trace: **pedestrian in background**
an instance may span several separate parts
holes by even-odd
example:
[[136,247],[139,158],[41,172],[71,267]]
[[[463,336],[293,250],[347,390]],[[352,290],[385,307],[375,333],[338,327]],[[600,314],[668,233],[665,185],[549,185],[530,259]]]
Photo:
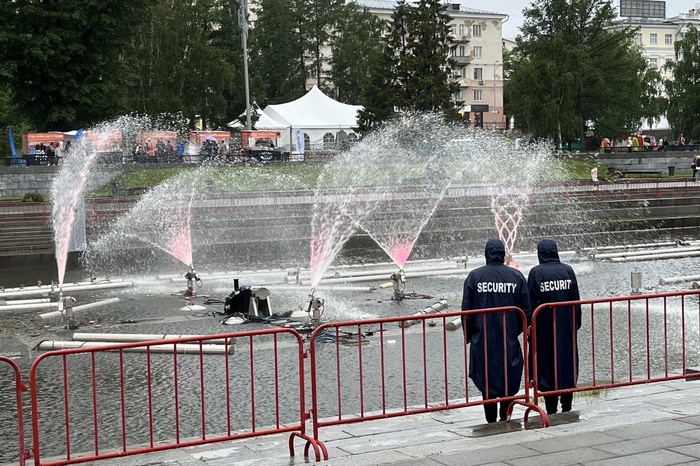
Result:
[[[520,388],[523,370],[523,357],[522,350],[518,337],[523,331],[521,318],[517,311],[506,311],[466,315],[461,318],[467,344],[470,343],[469,366],[469,376],[480,391],[484,399],[489,399],[516,395]],[[470,310],[514,306],[519,308],[529,316],[531,311],[526,279],[521,272],[504,264],[505,258],[505,245],[499,238],[492,238],[487,241],[485,248],[486,265],[473,270],[465,280],[463,289],[462,310]],[[495,402],[484,405],[486,421],[490,423],[496,422],[499,414],[501,422],[507,420],[509,403],[500,403],[500,409]]]
[[696,181],[698,178],[698,171],[700,171],[700,155],[696,155],[693,160],[691,167],[693,171],[693,181]]
[[[532,325],[536,328],[536,354],[532,353],[534,345],[530,348],[531,354],[531,367],[537,367],[537,387],[539,391],[549,391],[576,388],[579,365],[577,341],[577,332],[581,326],[581,305],[566,305],[539,309]],[[569,265],[561,263],[556,242],[548,237],[538,243],[538,256],[539,264],[531,269],[528,276],[528,288],[533,310],[544,304],[580,300],[576,275]],[[544,395],[547,414],[553,414],[557,412],[560,397],[562,412],[569,412],[572,407],[573,393],[564,393],[560,395]]]
[[594,187],[596,187],[597,188],[599,184],[598,175],[598,170],[596,166],[594,166],[591,170],[591,177]]

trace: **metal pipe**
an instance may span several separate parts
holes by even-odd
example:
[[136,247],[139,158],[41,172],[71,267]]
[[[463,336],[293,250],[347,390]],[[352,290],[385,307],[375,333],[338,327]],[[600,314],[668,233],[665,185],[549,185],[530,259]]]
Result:
[[[116,297],[107,299],[73,307],[72,309],[73,313],[102,306],[118,302],[121,300]],[[39,317],[44,320],[63,316],[63,312],[57,311],[42,314],[41,313]],[[54,303],[57,305],[59,303]]]
[[[122,343],[127,342],[154,341],[172,339],[199,339],[207,335],[165,334],[134,334],[102,333],[85,333],[75,332],[72,337],[72,341],[99,342],[118,342]],[[206,340],[207,345],[212,344],[221,345],[226,344],[227,339],[223,338],[216,338],[218,339]],[[228,339],[229,344],[232,344],[232,340]]]
[[[423,310],[413,314],[413,316],[428,315],[437,313],[448,308],[448,301],[443,299],[424,309]],[[407,320],[399,322],[400,326],[405,328],[413,325],[419,322],[421,320]]]
[[640,256],[628,257],[619,257],[610,259],[611,262],[620,262],[641,261],[646,260],[669,259],[674,258],[695,257],[700,256],[700,251],[696,251],[694,252],[668,253],[666,254],[652,254]]
[[[329,278],[322,278],[321,281],[351,277],[357,277],[368,276],[383,274],[389,275],[397,271],[396,266],[392,268],[380,269],[370,269],[351,271],[339,271],[331,272],[326,276]],[[405,267],[403,271],[407,274],[420,273],[418,272],[441,270],[448,270],[452,267],[456,271],[465,270],[459,266],[456,262],[453,266],[447,266],[443,264],[439,264],[425,267]],[[287,276],[285,278],[287,282],[296,281],[296,276]],[[300,278],[308,280],[311,274],[305,273],[300,274]]]
[[[447,269],[422,272],[414,272],[410,274],[406,274],[406,279],[421,277],[444,275],[464,275],[471,269],[455,268],[453,269]],[[379,280],[385,281],[388,277],[385,275],[368,275],[366,276],[339,278],[325,279],[320,282],[322,284],[352,282],[372,281]],[[301,284],[310,286],[310,283],[302,281]]]
[[700,280],[700,275],[691,275],[689,276],[680,276],[676,277],[662,278],[659,280],[659,284],[662,285],[676,284],[680,283],[691,282],[695,281]]
[[119,281],[99,282],[88,282],[72,284],[68,284],[59,289],[58,285],[48,286],[36,286],[7,290],[0,290],[0,298],[13,297],[19,296],[48,295],[51,293],[58,293],[59,291],[68,292],[107,289],[112,289],[133,287],[133,282],[118,280]]
[[[222,345],[204,344],[200,345],[197,343],[179,343],[175,344],[151,345],[139,347],[122,348],[122,351],[127,352],[146,353],[144,352],[167,354],[173,354],[174,351],[180,354],[231,354],[235,351],[233,345],[224,346]],[[83,348],[93,348],[114,345],[114,343],[104,341],[100,342],[74,341],[60,341],[46,340],[39,343],[36,348],[42,351],[48,351],[64,349]],[[115,352],[118,350],[110,350]]]
[[611,253],[599,254],[595,254],[595,259],[608,259],[620,257],[630,257],[652,255],[671,253],[693,252],[700,251],[700,247],[689,247],[687,248],[681,248],[661,249],[653,251],[646,250],[644,251],[632,251]]
[[[371,292],[375,290],[375,287],[369,286],[355,286],[329,285],[322,285],[315,287],[316,290],[331,291],[348,291],[367,292]],[[272,284],[270,285],[255,285],[250,288],[254,290],[263,287],[272,290],[304,291],[309,292],[309,285],[277,284]]]
[[12,301],[8,301],[7,304],[0,305],[0,311],[11,310],[26,310],[49,309],[54,309],[58,308],[58,302],[35,303],[17,304],[13,304]]
[[52,299],[48,298],[37,298],[33,299],[24,299],[7,301],[0,299],[0,306],[3,306],[9,304],[22,304],[45,303],[50,303]]
[[446,329],[449,330],[456,330],[462,327],[462,318],[461,316],[454,319],[446,324]]

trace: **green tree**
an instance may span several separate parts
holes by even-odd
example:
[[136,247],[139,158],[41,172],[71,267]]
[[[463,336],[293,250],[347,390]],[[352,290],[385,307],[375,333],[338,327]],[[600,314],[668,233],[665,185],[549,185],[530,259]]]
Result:
[[255,10],[257,18],[250,33],[250,53],[251,97],[260,105],[283,103],[300,97],[305,92],[306,70],[303,60],[304,48],[298,27],[299,23],[293,0],[261,0],[259,8]]
[[384,54],[370,80],[370,88],[375,97],[366,96],[365,109],[360,115],[360,127],[365,131],[374,128],[392,116],[391,109],[398,109],[403,112],[414,111],[442,111],[450,119],[457,119],[457,104],[452,99],[459,89],[458,84],[450,81],[454,62],[449,58],[450,50],[450,17],[445,11],[444,3],[433,0],[422,0],[415,6],[410,6],[403,0],[399,0],[389,22]]
[[410,104],[410,109],[420,111],[441,111],[453,119],[457,117],[456,104],[452,99],[459,90],[459,85],[450,80],[455,63],[450,57],[451,40],[450,33],[450,17],[445,10],[445,4],[438,0],[419,0],[417,5],[408,9],[406,52],[403,60],[399,65],[405,78],[403,89],[404,97]]
[[224,125],[232,116],[244,106],[244,100],[235,96],[242,95],[243,84],[241,66],[240,29],[237,24],[238,3],[232,0],[204,0],[193,2],[182,0],[158,0],[150,5],[147,16],[130,38],[126,62],[130,70],[129,93],[129,107],[144,113],[154,115],[162,113],[181,113],[193,123],[198,116],[206,125],[216,127]]
[[506,64],[509,78],[506,84],[507,112],[513,115],[521,129],[538,137],[554,138],[560,148],[562,140],[578,137],[583,141],[587,126],[591,123],[599,135],[622,136],[638,128],[643,119],[652,119],[659,111],[658,84],[660,77],[657,71],[648,69],[640,50],[633,42],[635,29],[614,25],[615,11],[611,1],[603,2],[595,0],[536,0],[524,12],[525,20],[515,47]]
[[700,139],[700,81],[698,71],[700,67],[700,30],[690,25],[682,39],[675,42],[675,49],[676,61],[666,65],[666,70],[671,71],[673,77],[664,81],[664,86],[668,100],[668,119],[675,131],[676,135],[683,132],[687,141]]
[[[386,23],[353,2],[340,7],[334,27],[331,43],[333,52],[330,62],[330,78],[334,85],[335,99],[348,104],[364,104],[369,92],[368,83],[380,65],[383,51],[382,38]],[[383,92],[379,89],[373,89],[370,93]]]
[[12,102],[16,105],[18,113],[38,130],[71,129],[115,116],[125,110],[125,80],[127,76],[121,54],[127,39],[141,19],[147,0],[16,0],[2,2],[3,32],[0,36],[0,63],[11,62],[14,68],[12,74],[3,76],[6,83],[10,85]]

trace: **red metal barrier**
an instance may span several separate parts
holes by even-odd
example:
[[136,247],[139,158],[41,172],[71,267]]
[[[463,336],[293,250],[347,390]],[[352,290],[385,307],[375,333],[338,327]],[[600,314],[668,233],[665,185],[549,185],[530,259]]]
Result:
[[[321,453],[315,440],[306,435],[303,338],[293,330],[277,328],[227,334],[52,351],[40,355],[32,364],[30,380],[31,389],[33,454],[35,465],[62,465],[245,438],[290,432],[289,444],[290,454],[294,455],[294,437],[306,440],[306,451],[313,445],[318,461]],[[217,340],[221,343],[219,354],[205,354],[205,348]],[[292,403],[280,403],[280,394],[291,392]],[[193,345],[182,356],[186,343]]]
[[0,215],[4,224],[21,223],[40,223],[47,228],[51,223],[50,203],[46,202],[32,202],[6,201],[0,203]]
[[[571,387],[565,387],[558,381],[558,375],[554,373],[554,389],[543,390],[539,386],[539,368],[537,364],[531,365],[532,381],[532,393],[536,405],[540,396],[554,395],[682,379],[699,378],[700,374],[688,372],[689,365],[700,366],[700,305],[695,298],[690,303],[687,298],[700,296],[700,290],[575,301],[541,305],[533,313],[531,333],[532,337],[531,345],[533,360],[537,362],[538,350],[538,325],[552,326],[548,329],[540,328],[540,332],[552,332],[556,342],[558,332],[564,331],[565,326],[557,325],[557,313],[552,311],[552,307],[558,307],[568,314],[562,316],[567,320],[571,317],[568,312],[574,313],[577,305],[582,307],[582,324],[580,330],[571,336],[574,346],[565,350],[553,345],[554,366],[560,361],[578,368],[577,383]],[[549,313],[546,320],[537,322],[538,315],[545,312]],[[578,346],[578,361],[574,349]],[[690,305],[693,311],[685,310]]]
[[[11,359],[5,356],[0,356],[0,363],[6,363],[10,365],[13,372],[15,381],[14,388],[16,399],[16,411],[18,442],[18,462],[19,466],[24,466],[26,459],[30,458],[29,452],[25,451],[24,434],[24,410],[23,406],[22,393],[26,391],[27,387],[22,380],[19,366]],[[5,408],[3,414],[8,414],[12,413],[12,410]]]
[[[448,323],[467,314],[484,316],[488,313],[500,313],[505,320],[505,312],[517,312],[527,333],[526,315],[519,309],[510,307],[494,309],[443,313],[435,315],[420,315],[323,324],[313,331],[310,342],[313,435],[327,458],[327,449],[319,439],[319,429],[328,426],[503,402],[512,402],[526,407],[526,416],[532,408],[541,413],[543,426],[548,424],[548,418],[542,410],[529,402],[530,393],[527,384],[516,396],[482,399],[481,394],[469,381],[468,374],[469,349],[462,331],[448,333]],[[321,390],[335,394],[332,400],[319,396]],[[527,337],[522,344],[527,355]],[[427,321],[438,321],[434,329]],[[524,373],[527,381],[528,369],[525,364]],[[370,340],[369,335],[379,335]]]

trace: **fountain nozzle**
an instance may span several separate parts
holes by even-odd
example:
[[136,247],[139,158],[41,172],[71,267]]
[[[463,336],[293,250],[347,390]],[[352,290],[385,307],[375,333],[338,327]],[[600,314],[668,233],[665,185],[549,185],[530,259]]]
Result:
[[311,317],[311,321],[313,326],[315,327],[320,324],[320,320],[323,314],[324,300],[315,296],[314,293],[315,290],[311,290],[313,291],[309,295],[309,302],[307,312]]
[[390,275],[390,279],[393,285],[394,294],[392,299],[397,300],[403,300],[405,296],[404,292],[406,280],[405,272],[400,268],[399,271],[395,272]]
[[191,297],[196,294],[195,285],[201,288],[202,282],[195,269],[192,264],[189,271],[183,276],[187,281],[187,289],[184,295],[186,299],[187,298]]

